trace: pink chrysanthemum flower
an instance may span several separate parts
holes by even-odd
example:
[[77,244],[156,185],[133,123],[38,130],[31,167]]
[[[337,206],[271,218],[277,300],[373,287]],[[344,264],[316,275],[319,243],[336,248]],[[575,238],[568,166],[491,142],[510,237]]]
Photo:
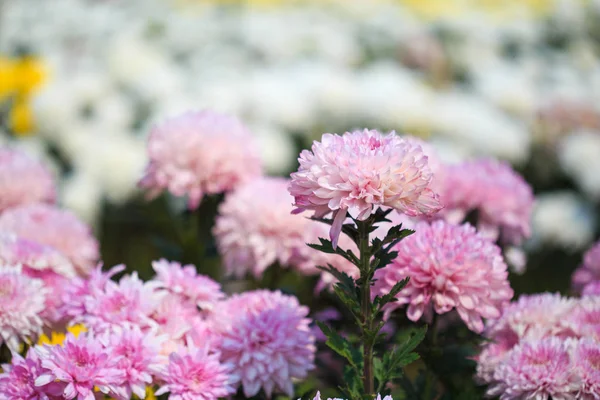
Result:
[[285,267],[295,264],[298,253],[306,247],[308,229],[312,221],[291,213],[293,198],[286,189],[290,181],[282,178],[262,177],[246,183],[227,195],[220,207],[213,231],[228,274],[238,277],[243,277],[249,272],[256,277],[260,277],[266,268],[275,263]]
[[600,348],[599,343],[589,339],[583,339],[578,341],[573,352],[573,356],[574,362],[581,380],[581,386],[577,398],[583,400],[597,400],[600,395]]
[[435,213],[441,209],[438,197],[429,187],[432,179],[432,173],[421,147],[392,133],[384,135],[374,130],[364,130],[345,134],[341,136],[333,134],[324,134],[321,142],[314,141],[311,151],[305,150],[299,155],[300,168],[293,174],[289,190],[295,200],[296,213],[311,209],[316,217],[322,217],[333,211],[334,222],[331,228],[330,236],[335,246],[347,213],[360,220],[364,220],[379,206],[391,207],[411,216]]
[[398,294],[397,301],[388,305],[386,311],[387,316],[395,308],[408,304],[407,317],[417,322],[431,305],[436,313],[442,314],[455,309],[470,329],[476,332],[482,332],[484,328],[482,318],[498,318],[503,308],[511,299],[513,292],[509,285],[507,267],[502,258],[499,247],[478,234],[473,227],[467,224],[459,226],[452,225],[440,220],[430,224],[423,222],[416,226],[416,232],[399,243],[395,248],[399,256],[388,266],[377,271],[374,294],[387,294],[394,284],[408,276],[410,280],[406,287]]
[[125,265],[120,264],[112,267],[106,272],[102,271],[102,264],[100,264],[91,273],[89,277],[85,278],[78,277],[71,280],[63,287],[62,300],[62,304],[59,310],[63,318],[70,319],[76,319],[80,318],[87,313],[86,303],[86,299],[94,293],[103,292],[107,283],[115,275],[125,270]]
[[477,364],[475,379],[479,384],[489,384],[494,382],[494,374],[498,366],[503,363],[510,350],[518,343],[518,338],[513,334],[507,334],[496,338],[495,338],[494,342],[487,344],[478,355],[474,358]]
[[130,399],[133,392],[139,399],[144,399],[146,394],[146,387],[153,382],[153,377],[158,375],[166,364],[167,360],[165,356],[159,355],[166,336],[157,336],[150,332],[144,333],[136,326],[130,326],[125,328],[115,327],[113,332],[100,339],[108,352],[113,356],[119,356],[120,360],[115,367],[126,374],[124,382],[121,386],[126,394],[126,399]]
[[537,339],[550,336],[572,336],[572,329],[567,322],[567,318],[573,311],[578,303],[574,299],[564,298],[559,294],[543,293],[532,295],[523,295],[516,301],[509,304],[504,310],[501,317],[495,321],[491,321],[486,330],[486,335],[493,339],[503,335],[513,334],[520,339]]
[[188,351],[183,350],[181,354],[176,352],[170,354],[168,366],[160,376],[164,384],[156,391],[156,395],[161,395],[168,392],[170,400],[215,400],[219,398],[223,398],[235,393],[235,389],[232,385],[231,366],[220,362],[218,354],[210,354],[206,347],[200,348],[191,347]]
[[600,341],[600,297],[596,296],[589,296],[579,300],[576,304],[564,318],[561,322],[570,329],[571,336],[582,338],[592,338],[597,341]]
[[59,209],[49,205],[37,204],[9,209],[0,216],[0,231],[12,232],[23,238],[54,247],[68,258],[74,265],[80,274],[87,275],[96,264],[99,257],[99,246],[97,241],[93,236],[90,228],[69,211]]
[[575,291],[580,292],[586,284],[596,281],[600,281],[600,240],[590,248],[585,254],[583,264],[573,273],[572,280],[572,286]]
[[234,366],[234,372],[241,382],[246,397],[255,396],[262,388],[269,398],[275,390],[293,396],[293,378],[301,379],[306,377],[309,370],[314,369],[315,339],[309,326],[311,320],[306,317],[309,311],[307,307],[300,306],[296,297],[284,295],[278,291],[274,292],[260,290],[233,296],[222,305],[219,317],[222,340],[221,348],[222,360]]
[[176,342],[180,342],[183,338],[192,328],[194,320],[200,317],[200,313],[192,303],[186,302],[179,296],[169,293],[167,293],[161,300],[154,311],[151,315],[152,320],[158,325],[159,332],[168,336],[170,341]]
[[68,278],[74,277],[76,273],[73,265],[66,256],[53,247],[20,237],[12,233],[6,232],[0,232],[0,262],[4,264],[14,265],[18,264],[28,269],[43,271],[51,271]]
[[149,164],[139,185],[150,190],[150,196],[154,197],[167,188],[174,196],[189,196],[189,208],[197,208],[204,195],[221,193],[229,191],[241,183],[261,174],[261,163],[254,146],[252,135],[238,119],[211,111],[201,111],[199,112],[189,112],[167,120],[152,130],[148,143]]
[[478,211],[478,230],[494,240],[500,238],[508,244],[518,244],[531,233],[531,215],[534,201],[533,192],[529,184],[506,163],[490,159],[482,159],[446,167],[444,186],[445,190],[441,196],[448,219],[457,222],[461,221],[467,213],[474,210]]
[[0,148],[0,213],[11,207],[39,203],[54,203],[56,198],[56,193],[54,180],[52,175],[48,169],[38,161],[19,151],[4,148]]
[[27,340],[40,333],[43,325],[41,317],[44,307],[46,292],[42,281],[22,274],[20,267],[2,266],[0,270],[0,343],[4,342],[13,351],[18,351],[20,340]]
[[11,363],[2,365],[2,373],[0,373],[0,399],[5,400],[11,400],[15,399],[22,400],[52,400],[61,398],[63,387],[61,384],[52,382],[44,386],[35,386],[35,379],[44,372],[40,359],[34,349],[30,349],[25,358],[21,357],[18,353],[13,353]]
[[35,348],[41,360],[42,366],[46,370],[35,379],[36,386],[43,386],[53,382],[57,383],[61,382],[65,385],[62,393],[63,399],[94,400],[94,388],[96,387],[104,394],[113,393],[124,399],[126,395],[120,387],[123,383],[125,378],[125,372],[118,369],[118,365],[121,357],[107,351],[96,337],[86,334],[79,335],[77,339],[69,333],[62,346],[44,346]]
[[190,264],[183,266],[177,262],[170,262],[164,259],[159,259],[161,260],[152,262],[152,266],[157,275],[155,279],[162,284],[165,289],[174,294],[180,296],[184,299],[205,310],[210,310],[216,302],[224,298],[225,296],[221,289],[220,284],[206,276],[197,274],[196,267]]
[[579,384],[579,379],[570,357],[568,343],[554,336],[537,341],[523,343],[514,347],[503,363],[498,366],[494,374],[495,383],[488,389],[488,395],[499,396],[501,400],[534,399],[544,400],[553,399],[575,399]]
[[582,296],[600,296],[600,280],[598,281],[591,282],[585,285],[582,290]]
[[157,290],[161,285],[157,282],[143,282],[138,278],[137,271],[131,274],[122,277],[118,283],[111,280],[107,281],[102,290],[93,290],[85,299],[85,309],[86,313],[74,319],[71,323],[82,323],[88,330],[98,333],[105,332],[116,326],[129,326],[133,325],[142,328],[157,327],[151,316],[168,292]]

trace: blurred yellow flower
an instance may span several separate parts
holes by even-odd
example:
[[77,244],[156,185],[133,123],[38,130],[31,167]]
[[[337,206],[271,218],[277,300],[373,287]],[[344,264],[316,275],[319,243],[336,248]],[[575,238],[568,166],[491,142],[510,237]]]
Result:
[[[62,345],[66,337],[66,334],[62,332],[57,332],[53,331],[50,338],[44,334],[41,335],[38,340],[38,345],[48,344],[49,345]],[[84,325],[80,324],[76,324],[78,325],[71,326],[67,328],[67,331],[77,337],[82,333],[87,331]]]
[[42,61],[32,56],[26,56],[12,59],[0,56],[0,102],[8,101],[12,102],[9,111],[9,127],[18,135],[25,135],[33,132],[34,126],[30,104],[31,95],[41,86],[46,79],[47,75],[47,70]]

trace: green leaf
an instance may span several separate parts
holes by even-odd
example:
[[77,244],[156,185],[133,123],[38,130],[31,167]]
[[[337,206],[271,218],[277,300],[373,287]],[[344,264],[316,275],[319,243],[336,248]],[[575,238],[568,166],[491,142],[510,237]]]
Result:
[[344,381],[346,384],[345,388],[340,387],[349,400],[358,400],[362,399],[363,388],[364,388],[362,381],[361,376],[359,372],[353,368],[348,365],[344,367]]
[[346,273],[337,269],[331,265],[329,263],[327,267],[320,266],[316,268],[329,273],[333,275],[337,280],[336,286],[338,286],[353,300],[358,303],[359,299],[357,292],[357,284],[355,280]]
[[424,338],[427,330],[427,326],[423,326],[406,330],[397,336],[398,344],[392,348],[392,350],[385,353],[382,360],[383,371],[384,371],[382,378],[386,383],[403,376],[403,368],[420,358],[418,354],[414,352],[415,349]]
[[376,270],[383,268],[393,262],[393,260],[397,257],[398,253],[397,251],[393,251],[385,252],[380,251],[374,258],[371,262],[371,269]]
[[359,261],[358,259],[351,250],[345,250],[339,247],[339,246],[335,249],[334,249],[331,241],[327,239],[323,238],[319,238],[320,244],[306,244],[310,247],[316,250],[329,254],[337,254],[343,257],[355,265],[358,265]]
[[396,301],[396,297],[399,293],[408,283],[410,278],[406,276],[406,278],[398,282],[392,287],[388,293],[382,296],[376,296],[373,303],[373,309],[374,313],[379,313],[386,304]]
[[362,363],[362,354],[355,348],[351,344],[348,340],[344,338],[328,326],[320,321],[315,321],[323,333],[327,338],[326,345],[348,361],[350,366],[357,370],[360,370]]

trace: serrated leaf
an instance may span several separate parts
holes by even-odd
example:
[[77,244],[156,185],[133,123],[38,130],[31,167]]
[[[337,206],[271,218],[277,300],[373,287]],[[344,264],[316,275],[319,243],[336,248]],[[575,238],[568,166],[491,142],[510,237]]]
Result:
[[354,348],[348,340],[344,338],[328,326],[320,321],[315,321],[327,339],[325,344],[338,354],[346,359],[354,369],[359,370],[362,363],[362,355],[358,350]]
[[335,254],[336,250],[334,249],[331,241],[323,238],[318,238],[321,243],[319,244],[312,244],[308,243],[307,245],[312,248],[319,251],[329,254]]
[[376,313],[380,312],[385,305],[389,303],[397,300],[396,297],[400,292],[408,283],[410,278],[408,277],[398,282],[392,287],[388,293],[382,296],[376,296],[373,303],[373,311]]
[[385,373],[384,377],[387,382],[402,376],[404,367],[419,359],[419,355],[413,351],[419,344],[424,339],[427,328],[426,326],[422,327],[410,329],[397,336],[398,340],[398,344],[393,347],[391,351],[385,353],[382,360],[383,366]]
[[353,368],[348,365],[344,367],[344,380],[346,384],[346,388],[341,388],[345,393],[348,397],[348,399],[354,400],[358,400],[362,398],[361,394],[364,392],[363,388],[364,388],[360,373]]
[[[394,259],[398,256],[398,252],[396,251],[391,251],[385,253],[381,252],[376,256],[375,256],[371,262],[371,267],[373,270],[377,270],[383,268],[388,265],[392,263]],[[377,260],[376,262],[374,261]]]
[[358,302],[357,287],[355,280],[346,273],[338,270],[329,263],[327,267],[318,266],[317,268],[321,270],[329,273],[334,276],[337,280],[336,286],[340,286],[341,289],[356,302]]

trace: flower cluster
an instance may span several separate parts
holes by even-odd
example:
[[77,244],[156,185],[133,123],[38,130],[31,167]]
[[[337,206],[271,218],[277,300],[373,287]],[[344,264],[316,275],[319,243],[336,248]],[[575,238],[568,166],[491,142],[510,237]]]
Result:
[[115,281],[111,279],[125,267],[117,266],[103,272],[100,266],[87,278],[77,277],[65,283],[60,310],[64,321],[71,326],[82,324],[87,331],[77,336],[69,333],[63,343],[45,340],[30,348],[25,356],[19,356],[16,352],[22,340],[34,339],[41,331],[44,322],[41,317],[46,293],[42,281],[29,277],[17,268],[0,268],[4,299],[0,308],[0,336],[15,353],[10,364],[4,365],[0,380],[0,398],[49,399],[91,399],[100,392],[119,400],[129,400],[133,394],[144,399],[148,387],[158,387],[156,394],[170,393],[168,398],[181,400],[221,398],[233,394],[241,385],[245,393],[257,394],[261,389],[270,397],[273,392],[293,393],[293,379],[306,377],[308,371],[312,369],[315,350],[314,339],[309,327],[308,308],[300,306],[296,298],[277,292],[262,291],[248,292],[226,298],[218,284],[207,277],[197,274],[193,265],[184,266],[164,259],[153,263],[158,276],[147,282],[141,281],[136,274],[126,275]]
[[600,387],[600,368],[598,361],[600,354],[600,297],[590,296],[579,299],[562,297],[558,294],[545,293],[536,295],[523,296],[506,308],[501,317],[488,323],[485,334],[489,341],[477,357],[477,378],[479,382],[489,385],[487,393],[491,396],[498,396],[502,399],[515,399],[532,398],[593,399],[597,397]]
[[600,281],[600,242],[598,242],[585,253],[583,263],[574,273],[572,277],[572,285],[574,290],[579,292],[594,291],[593,287],[597,286]]

